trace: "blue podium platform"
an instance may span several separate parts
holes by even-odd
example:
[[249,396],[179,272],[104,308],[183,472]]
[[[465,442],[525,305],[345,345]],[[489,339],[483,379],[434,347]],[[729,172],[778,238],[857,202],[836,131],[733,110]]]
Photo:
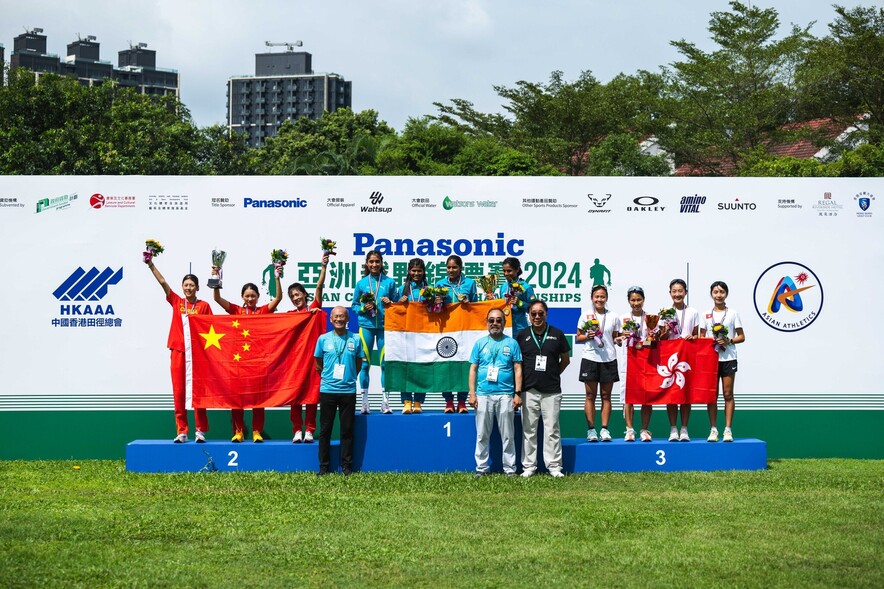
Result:
[[[474,415],[426,413],[419,415],[357,415],[355,422],[354,470],[366,472],[430,472],[473,471],[475,467],[474,454],[476,433]],[[685,442],[654,441],[628,443],[618,439],[608,443],[587,443],[584,439],[566,438],[563,442],[563,468],[568,473],[599,472],[759,470],[767,467],[766,443],[756,439],[739,439],[731,443],[709,443],[704,440]],[[177,444],[164,440],[138,440],[126,445],[126,469],[133,472],[268,471],[318,471],[318,442],[310,444],[294,444],[289,441],[265,441],[262,445],[246,441],[237,445],[228,441]],[[495,428],[491,450],[492,471],[499,471],[501,451],[499,436]],[[332,440],[332,470],[340,467],[339,441]],[[517,465],[521,465],[521,423],[517,416],[516,424]],[[542,449],[538,458],[543,470]]]

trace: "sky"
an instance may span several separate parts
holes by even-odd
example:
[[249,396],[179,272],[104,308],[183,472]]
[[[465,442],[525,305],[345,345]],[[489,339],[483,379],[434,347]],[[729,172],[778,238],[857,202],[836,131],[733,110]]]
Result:
[[[395,129],[401,130],[408,118],[438,113],[434,103],[463,97],[484,112],[501,112],[501,101],[493,86],[513,86],[517,81],[546,82],[554,70],[561,70],[568,81],[588,70],[604,83],[620,73],[631,74],[641,69],[656,71],[680,57],[669,41],[685,39],[707,50],[713,49],[707,28],[711,12],[730,10],[726,0],[532,0],[443,0],[435,2],[416,0],[351,1],[279,0],[146,0],[122,3],[117,0],[35,0],[0,0],[0,38],[8,62],[15,35],[39,26],[48,38],[48,52],[64,56],[68,42],[94,34],[101,45],[101,59],[117,64],[117,52],[141,41],[157,52],[157,66],[179,71],[181,98],[200,127],[226,122],[226,85],[229,77],[254,74],[254,54],[269,51],[264,41],[281,42],[304,41],[301,50],[311,52],[314,72],[334,72],[352,82],[353,110],[373,109]],[[780,36],[789,33],[791,23],[804,26],[816,21],[810,32],[824,37],[835,16],[831,0],[768,0],[755,6],[777,9],[781,21]],[[858,3],[842,2],[850,8]]]

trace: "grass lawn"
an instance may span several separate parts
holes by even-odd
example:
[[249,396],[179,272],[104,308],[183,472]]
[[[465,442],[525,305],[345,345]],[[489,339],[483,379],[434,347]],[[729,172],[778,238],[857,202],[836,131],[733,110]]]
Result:
[[268,473],[147,475],[126,473],[123,461],[0,461],[0,587],[285,587],[698,587],[706,589],[729,587],[884,587],[884,461],[842,460],[782,460],[762,472],[579,474],[558,481],[543,475],[526,480],[492,476],[474,481],[470,474],[356,474],[350,477]]

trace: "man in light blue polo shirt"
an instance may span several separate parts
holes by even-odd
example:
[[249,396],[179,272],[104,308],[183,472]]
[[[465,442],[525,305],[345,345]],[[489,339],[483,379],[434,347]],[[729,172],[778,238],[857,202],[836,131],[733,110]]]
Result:
[[472,350],[470,358],[469,389],[469,403],[476,411],[477,440],[475,454],[477,466],[475,477],[481,477],[489,473],[489,443],[495,415],[502,440],[502,465],[506,476],[516,476],[516,460],[514,434],[514,410],[521,406],[522,369],[520,348],[517,342],[504,334],[505,317],[501,309],[491,309],[486,318],[489,334],[477,341]]
[[341,465],[344,476],[352,472],[355,409],[356,405],[356,379],[365,356],[359,336],[347,331],[349,316],[348,310],[339,305],[332,310],[330,320],[334,329],[320,336],[317,342],[314,354],[317,371],[321,374],[320,396],[319,474],[323,475],[329,473],[330,461],[330,441],[336,412],[340,410]]

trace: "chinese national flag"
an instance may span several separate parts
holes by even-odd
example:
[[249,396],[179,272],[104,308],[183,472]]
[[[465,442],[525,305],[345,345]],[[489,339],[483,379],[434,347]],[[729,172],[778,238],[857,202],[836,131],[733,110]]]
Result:
[[660,341],[654,349],[646,346],[639,350],[630,347],[627,352],[626,403],[635,404],[680,404],[689,403],[706,404],[715,402],[717,394],[718,355],[709,339],[688,340],[679,339]]
[[313,355],[318,337],[325,331],[326,314],[320,311],[315,313],[290,313],[251,315],[189,315],[184,318],[185,351],[187,363],[187,405],[199,408],[244,408],[282,406],[293,403],[318,403],[319,379]]

